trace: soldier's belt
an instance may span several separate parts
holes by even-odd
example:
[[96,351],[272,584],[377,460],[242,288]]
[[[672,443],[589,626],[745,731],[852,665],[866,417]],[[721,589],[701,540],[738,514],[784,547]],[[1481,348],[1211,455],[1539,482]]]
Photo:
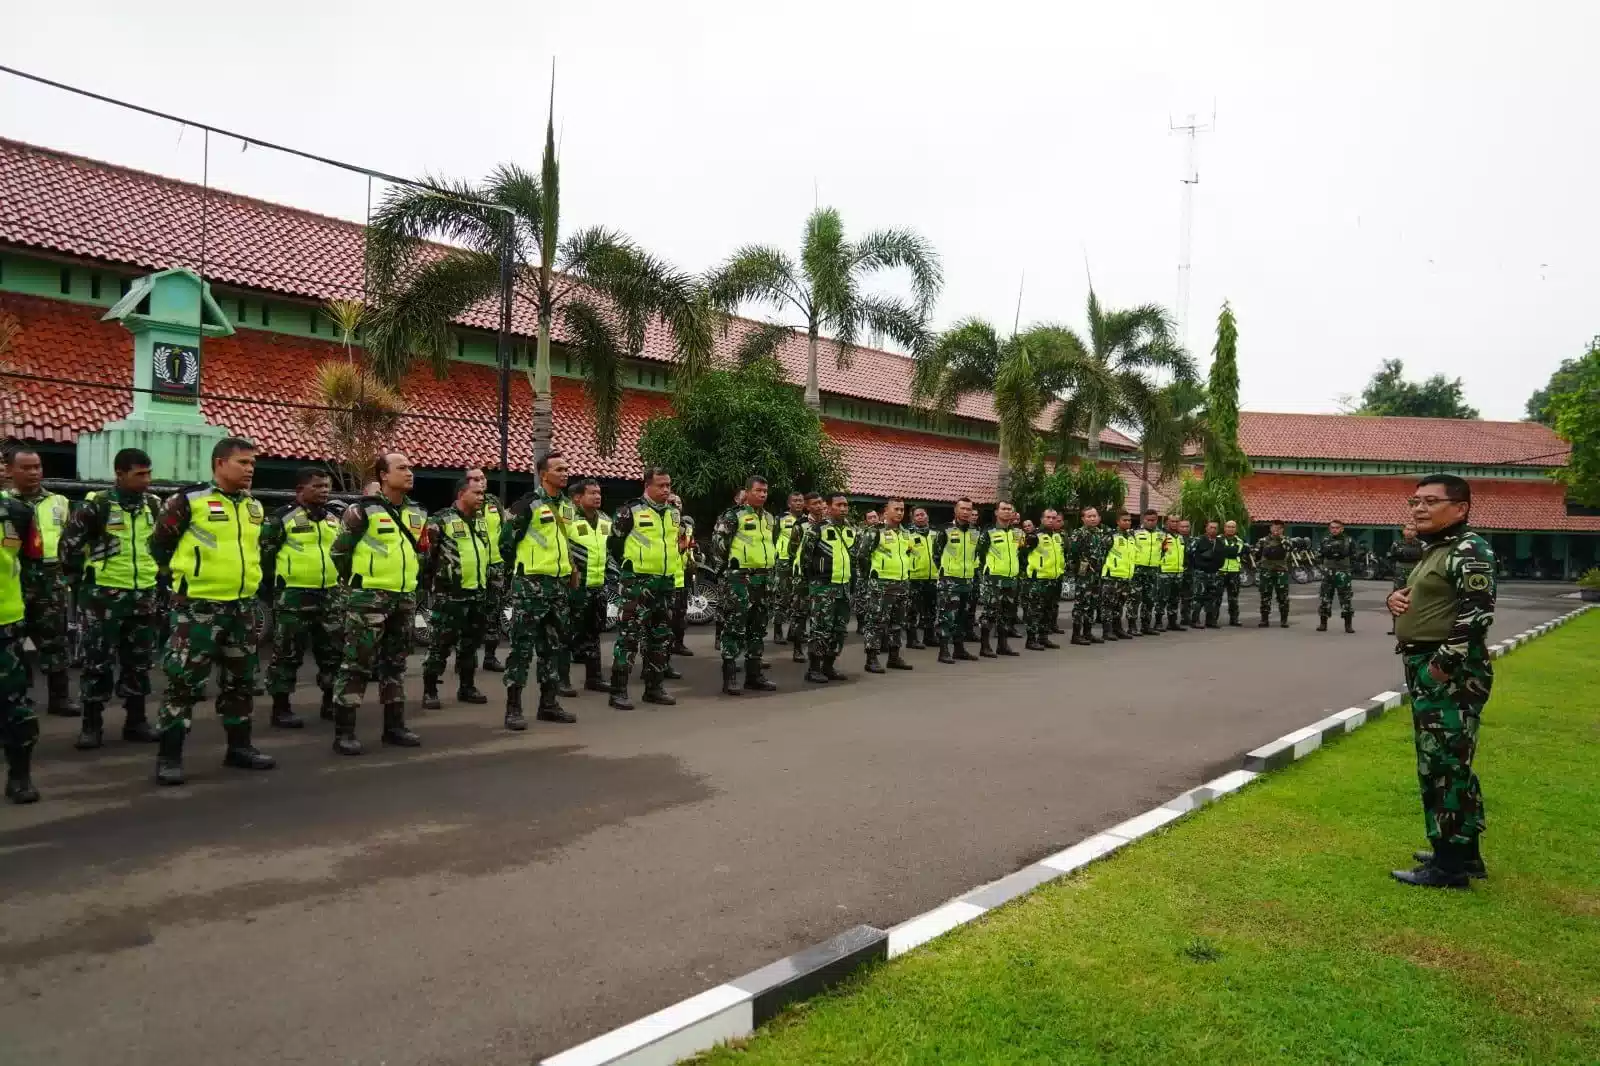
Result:
[[1397,642],[1396,649],[1397,653],[1402,655],[1431,654],[1443,645],[1444,641],[1432,642]]

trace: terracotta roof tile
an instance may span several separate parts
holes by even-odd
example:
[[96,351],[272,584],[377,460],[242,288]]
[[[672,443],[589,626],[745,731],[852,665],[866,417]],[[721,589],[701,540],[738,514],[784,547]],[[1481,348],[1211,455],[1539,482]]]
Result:
[[[40,298],[0,292],[0,311],[15,315],[22,329],[8,357],[16,372],[127,387],[132,383],[131,337],[120,326],[98,322],[100,311]],[[0,435],[35,441],[71,442],[82,432],[98,429],[106,422],[126,417],[131,408],[131,394],[120,390],[60,385],[35,379],[0,378]]]
[[[1399,526],[1409,519],[1405,502],[1414,488],[1415,478],[1266,474],[1254,474],[1241,483],[1251,517],[1257,522],[1280,518],[1290,522],[1321,524],[1336,520],[1358,525]],[[1550,480],[1471,479],[1473,494],[1472,520],[1475,527],[1487,530],[1523,530],[1600,532],[1600,516],[1568,516],[1562,486]]]
[[1397,461],[1440,464],[1555,467],[1565,465],[1569,449],[1548,427],[1532,422],[1506,422],[1408,417],[1240,412],[1240,443],[1249,457],[1313,458],[1360,461]]

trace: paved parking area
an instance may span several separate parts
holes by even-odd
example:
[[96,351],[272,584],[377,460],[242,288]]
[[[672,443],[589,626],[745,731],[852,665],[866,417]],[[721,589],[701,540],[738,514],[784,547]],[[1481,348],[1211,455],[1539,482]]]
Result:
[[[1244,627],[940,667],[929,652],[910,653],[914,673],[861,676],[858,644],[841,660],[856,679],[818,689],[800,685],[800,668],[775,652],[777,694],[720,698],[708,627],[693,635],[677,708],[619,714],[593,693],[570,702],[581,722],[510,735],[499,727],[499,679],[487,679],[495,704],[413,715],[423,750],[379,749],[373,706],[361,722],[370,753],[355,761],[331,755],[329,725],[263,737],[281,767],[268,775],[222,770],[220,729],[208,712],[191,740],[191,785],[159,792],[149,781],[154,752],[113,741],[99,753],[72,752],[73,722],[48,720],[36,776],[46,802],[0,810],[0,1060],[11,1066],[113,1061],[124,1066],[311,1063],[521,1065],[861,922],[888,926],[1234,767],[1241,752],[1399,682],[1379,583],[1358,583],[1358,634],[1314,633],[1315,586],[1295,586],[1292,629],[1256,630],[1248,589]],[[1512,633],[1571,608],[1552,585],[1504,587],[1497,634]],[[1397,777],[1411,773],[1410,749],[1393,753]]]

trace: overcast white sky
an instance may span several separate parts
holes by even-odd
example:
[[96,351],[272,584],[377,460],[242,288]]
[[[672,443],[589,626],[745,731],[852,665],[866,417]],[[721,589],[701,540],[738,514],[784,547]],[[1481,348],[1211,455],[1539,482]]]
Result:
[[[1600,5],[1588,3],[1121,3],[573,3],[280,1],[273,5],[79,0],[7,18],[0,62],[386,172],[477,177],[503,159],[538,167],[551,56],[558,57],[556,112],[562,143],[564,225],[611,224],[685,267],[704,269],[747,241],[794,246],[815,198],[839,208],[851,232],[895,224],[918,227],[941,252],[948,277],[938,323],[978,314],[1009,328],[1024,272],[1023,318],[1082,325],[1086,256],[1106,303],[1175,300],[1183,151],[1167,122],[1217,108],[1217,129],[1200,140],[1189,345],[1205,357],[1221,301],[1230,299],[1240,320],[1243,404],[1255,410],[1333,411],[1385,358],[1403,358],[1413,377],[1439,371],[1465,378],[1467,398],[1488,417],[1519,418],[1527,395],[1600,330],[1600,129],[1593,78]],[[200,136],[0,76],[0,134],[198,181]],[[213,140],[211,180],[222,187],[359,219],[364,181]]]

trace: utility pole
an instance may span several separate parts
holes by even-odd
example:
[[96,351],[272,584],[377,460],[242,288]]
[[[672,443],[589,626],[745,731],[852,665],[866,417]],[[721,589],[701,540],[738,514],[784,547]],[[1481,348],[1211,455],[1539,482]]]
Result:
[[1197,123],[1196,114],[1190,113],[1183,124],[1173,124],[1169,118],[1169,132],[1187,136],[1185,148],[1185,164],[1181,181],[1183,187],[1181,205],[1179,251],[1177,273],[1177,289],[1173,309],[1177,342],[1186,348],[1192,261],[1192,237],[1194,190],[1199,181],[1197,162],[1197,138],[1200,133],[1212,132],[1215,128],[1215,109],[1211,121],[1206,124]]

